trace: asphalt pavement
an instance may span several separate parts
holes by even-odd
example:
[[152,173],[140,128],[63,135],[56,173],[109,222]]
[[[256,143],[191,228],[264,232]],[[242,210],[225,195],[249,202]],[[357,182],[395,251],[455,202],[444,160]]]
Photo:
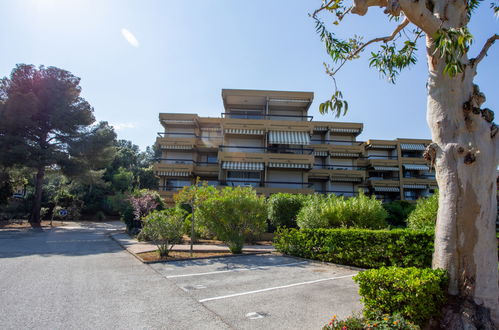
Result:
[[121,224],[83,224],[40,231],[0,230],[0,329],[231,329],[224,321],[170,281],[148,266],[141,263],[108,237],[108,233],[122,228]]
[[69,226],[40,231],[26,230],[0,230],[0,329],[320,329],[335,314],[343,318],[361,309],[357,288],[351,277],[358,272],[350,268],[270,254],[171,262],[147,265],[140,262],[108,236],[123,230],[121,223],[76,223]]

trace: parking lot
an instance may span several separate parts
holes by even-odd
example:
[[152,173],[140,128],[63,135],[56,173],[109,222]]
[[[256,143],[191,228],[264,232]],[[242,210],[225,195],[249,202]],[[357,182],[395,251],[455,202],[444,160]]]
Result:
[[265,254],[222,258],[206,259],[153,264],[149,265],[164,277],[173,282],[193,298],[218,315],[231,327],[238,329],[319,329],[328,322],[333,314],[344,317],[361,310],[357,288],[351,277],[358,272],[345,267],[316,263],[290,257]]

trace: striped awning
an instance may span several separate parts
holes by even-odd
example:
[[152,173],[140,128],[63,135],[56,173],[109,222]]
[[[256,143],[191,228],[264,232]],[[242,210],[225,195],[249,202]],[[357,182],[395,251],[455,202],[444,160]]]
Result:
[[316,126],[312,129],[315,131],[327,131],[330,129],[326,126]]
[[375,186],[374,189],[377,192],[398,192],[400,191],[399,187],[395,187],[381,186]]
[[426,185],[410,184],[406,184],[402,186],[406,189],[426,189],[427,187]]
[[340,158],[354,158],[359,157],[359,153],[341,153],[333,152],[329,154],[331,157]]
[[160,176],[179,177],[185,177],[190,176],[190,172],[184,171],[156,171],[156,175]]
[[411,150],[420,151],[424,151],[426,148],[424,144],[405,144],[401,143],[400,146],[402,150]]
[[310,169],[312,165],[308,164],[289,163],[280,163],[270,162],[268,165],[269,168],[285,168],[304,169]]
[[346,177],[332,176],[330,180],[333,182],[361,182],[362,180],[362,178],[358,177]]
[[413,170],[424,171],[428,171],[429,169],[430,168],[426,165],[414,164],[403,164],[403,167],[407,170]]
[[193,149],[193,145],[161,145],[161,149],[179,150],[189,150]]
[[374,144],[370,144],[372,145],[368,145],[367,148],[372,149],[395,149],[396,147],[396,145],[388,145]]
[[354,128],[338,128],[332,127],[331,129],[330,127],[330,132],[337,133],[360,133],[360,129]]
[[310,136],[308,132],[281,131],[269,131],[269,144],[283,144],[304,145],[310,145]]
[[222,169],[227,170],[236,170],[255,171],[261,171],[265,168],[263,163],[255,162],[240,162],[226,161],[222,163]]
[[398,171],[399,169],[398,167],[394,167],[380,166],[375,166],[373,167],[375,171]]
[[233,129],[229,128],[224,131],[227,134],[232,134],[251,135],[263,135],[264,133],[264,131],[263,130],[245,129]]
[[328,156],[328,152],[326,151],[314,151],[313,154],[315,156],[324,156],[322,157]]

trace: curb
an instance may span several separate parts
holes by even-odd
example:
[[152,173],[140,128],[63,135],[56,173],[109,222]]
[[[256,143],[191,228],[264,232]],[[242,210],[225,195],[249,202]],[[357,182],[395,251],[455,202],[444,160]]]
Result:
[[[183,261],[197,260],[204,259],[210,259],[232,257],[243,256],[264,254],[268,254],[275,253],[275,251],[254,251],[245,253],[239,254],[230,254],[217,256],[199,257],[190,258],[174,260],[166,260],[146,261],[141,258],[138,254],[131,251],[118,240],[114,236],[115,233],[110,233],[107,235],[127,252],[136,258],[136,259],[145,264],[166,263],[172,262]],[[196,250],[193,252],[225,252],[227,251],[213,250],[206,249],[204,250]],[[171,251],[178,251],[189,252],[189,250],[175,250],[175,249]]]
[[[265,251],[263,252],[254,252],[238,254],[230,254],[217,256],[199,257],[190,258],[173,260],[165,260],[149,261],[145,261],[137,255],[135,255],[137,259],[141,260],[142,263],[147,264],[168,263],[175,262],[179,262],[195,260],[209,259],[226,258],[235,257],[246,256],[263,254],[267,254],[271,253]],[[210,252],[214,252],[212,251],[207,251]],[[176,250],[171,250],[174,251]],[[200,251],[195,251],[198,252]]]
[[359,272],[367,270],[367,269],[357,267],[353,266],[339,264],[328,262],[317,260],[304,258],[296,256],[290,255],[285,254],[280,252],[274,252],[274,254],[275,254],[296,259],[298,260],[307,261],[314,264],[327,265],[333,265],[339,267],[340,267]]

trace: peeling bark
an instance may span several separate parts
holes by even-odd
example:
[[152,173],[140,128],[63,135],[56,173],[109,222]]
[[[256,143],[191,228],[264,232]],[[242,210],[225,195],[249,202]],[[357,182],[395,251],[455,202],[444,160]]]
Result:
[[428,92],[427,121],[432,133],[432,139],[436,145],[435,166],[437,180],[440,189],[439,206],[435,237],[435,251],[433,259],[433,267],[446,269],[450,275],[449,293],[488,309],[495,324],[499,324],[499,296],[495,223],[497,214],[496,193],[496,178],[497,158],[495,143],[491,136],[492,125],[480,112],[470,111],[483,103],[484,97],[473,84],[474,70],[468,66],[465,72],[453,78],[442,73],[445,63],[434,55],[431,39],[427,37],[429,70]]

